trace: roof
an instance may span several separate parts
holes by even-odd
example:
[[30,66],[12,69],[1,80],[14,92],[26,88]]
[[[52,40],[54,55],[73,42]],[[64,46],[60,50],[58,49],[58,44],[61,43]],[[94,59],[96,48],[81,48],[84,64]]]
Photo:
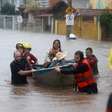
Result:
[[112,9],[80,9],[80,15],[85,16],[100,16],[102,13],[107,12],[112,13]]

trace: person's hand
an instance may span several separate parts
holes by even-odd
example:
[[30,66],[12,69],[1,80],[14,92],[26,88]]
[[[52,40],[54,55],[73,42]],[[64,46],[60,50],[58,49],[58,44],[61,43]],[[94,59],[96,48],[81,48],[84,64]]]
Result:
[[56,66],[55,69],[57,72],[60,72],[61,70],[59,66]]
[[32,69],[31,71],[32,73],[38,71],[36,69]]

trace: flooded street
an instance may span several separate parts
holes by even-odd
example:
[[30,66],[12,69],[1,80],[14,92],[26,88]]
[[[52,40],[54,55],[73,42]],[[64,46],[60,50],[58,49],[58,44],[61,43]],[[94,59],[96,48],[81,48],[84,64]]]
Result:
[[[79,39],[75,40],[66,40],[63,36],[59,36],[50,34],[44,34],[17,32],[6,31],[0,30],[0,48],[1,54],[0,58],[1,62],[0,67],[0,112],[105,112],[106,105],[108,97],[108,96],[112,91],[112,71],[109,70],[107,66],[107,57],[109,49],[112,47],[112,42],[103,42],[88,40]],[[98,65],[99,67],[100,77],[98,81],[99,94],[95,95],[88,95],[74,94],[72,90],[72,87],[68,88],[50,88],[41,86],[38,84],[36,84],[32,81],[29,82],[29,85],[23,86],[25,87],[21,86],[18,87],[10,85],[10,79],[11,75],[10,70],[10,63],[13,59],[13,53],[15,49],[15,44],[20,41],[26,41],[31,42],[33,47],[32,52],[38,57],[39,61],[39,63],[43,63],[46,53],[51,47],[54,39],[60,39],[60,40],[62,44],[62,50],[67,53],[67,59],[69,59],[73,58],[73,55],[76,50],[81,50],[86,51],[84,50],[88,47],[92,47],[94,51],[94,53],[97,57],[99,61]]]

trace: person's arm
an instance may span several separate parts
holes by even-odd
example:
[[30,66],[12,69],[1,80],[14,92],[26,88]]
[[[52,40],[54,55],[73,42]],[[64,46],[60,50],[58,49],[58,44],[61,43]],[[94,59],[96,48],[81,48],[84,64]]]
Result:
[[74,65],[71,65],[66,68],[61,67],[63,68],[58,67],[60,66],[55,67],[55,70],[58,72],[60,72],[64,74],[73,74],[75,70],[76,69],[72,66]]
[[88,71],[89,68],[87,64],[81,64],[77,66],[74,72],[74,74],[80,73],[84,73],[84,72]]
[[18,74],[21,75],[32,75],[30,74],[36,71],[37,70],[22,70],[18,71]]
[[75,71],[75,67],[72,65],[70,65],[70,67],[69,65],[67,69],[63,68],[60,68],[60,72],[64,74],[73,74]]
[[83,64],[76,66],[76,67],[72,65],[67,68],[69,69],[67,69],[56,67],[55,70],[64,74],[75,74],[82,73],[86,72],[89,68],[88,65],[84,64]]

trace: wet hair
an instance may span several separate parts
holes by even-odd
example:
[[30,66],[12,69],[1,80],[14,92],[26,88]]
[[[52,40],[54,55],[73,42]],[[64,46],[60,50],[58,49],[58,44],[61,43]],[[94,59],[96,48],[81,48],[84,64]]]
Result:
[[24,48],[23,44],[19,43],[16,44],[16,49],[23,48]]
[[53,49],[54,47],[55,42],[58,42],[59,46],[59,51],[63,51],[61,49],[61,44],[60,40],[57,39],[53,41]]
[[31,48],[25,48],[30,51],[31,51]]
[[93,49],[91,47],[87,47],[89,48],[86,48],[86,52],[88,50],[92,52],[93,52]]
[[84,55],[82,51],[79,50],[75,52],[75,55],[79,55],[80,56],[80,60],[83,60],[84,59]]

